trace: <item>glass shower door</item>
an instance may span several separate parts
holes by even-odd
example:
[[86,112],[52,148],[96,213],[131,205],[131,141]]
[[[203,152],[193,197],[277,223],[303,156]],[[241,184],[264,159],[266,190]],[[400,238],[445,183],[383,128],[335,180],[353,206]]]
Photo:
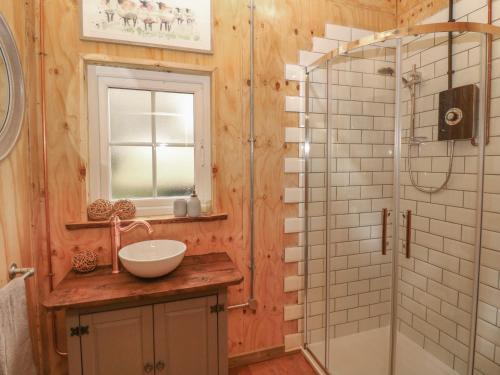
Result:
[[399,231],[397,269],[397,327],[395,373],[399,375],[436,374],[467,374],[470,360],[471,334],[472,326],[475,259],[477,237],[478,195],[480,191],[479,164],[482,159],[479,148],[471,143],[467,127],[475,121],[482,125],[481,118],[474,119],[481,101],[483,76],[482,50],[482,35],[473,33],[454,34],[451,56],[452,79],[449,83],[448,33],[435,33],[402,39],[401,52],[401,75],[397,80],[400,96],[400,138],[396,150],[401,154],[396,156],[399,171],[397,191],[399,211]]
[[330,263],[328,331],[329,341],[327,359],[330,374],[361,375],[368,374],[389,375],[390,345],[392,252],[393,154],[394,142],[395,48],[387,43],[362,48],[344,56],[338,56],[329,61],[329,127],[330,137],[329,206],[330,226],[328,242],[328,254]]
[[306,111],[304,120],[305,130],[305,142],[300,152],[305,159],[305,164],[302,184],[305,188],[305,203],[303,207],[303,215],[305,219],[304,241],[306,251],[305,258],[305,302],[306,306],[304,323],[305,339],[305,345],[307,349],[323,367],[327,367],[327,361],[328,289],[328,260],[327,255],[328,219],[328,201],[329,197],[328,184],[328,177],[329,161],[327,155],[328,132],[327,121],[327,95],[328,77],[326,65],[319,67],[308,75],[305,86],[306,96]]

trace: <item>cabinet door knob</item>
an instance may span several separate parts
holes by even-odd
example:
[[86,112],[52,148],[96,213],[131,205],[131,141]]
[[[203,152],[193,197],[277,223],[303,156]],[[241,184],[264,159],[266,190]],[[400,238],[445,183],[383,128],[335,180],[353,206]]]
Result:
[[154,365],[150,363],[146,363],[144,367],[144,371],[147,373],[151,373],[154,369]]
[[156,366],[156,370],[158,371],[162,371],[165,367],[165,363],[162,361],[158,361],[160,362],[157,362]]

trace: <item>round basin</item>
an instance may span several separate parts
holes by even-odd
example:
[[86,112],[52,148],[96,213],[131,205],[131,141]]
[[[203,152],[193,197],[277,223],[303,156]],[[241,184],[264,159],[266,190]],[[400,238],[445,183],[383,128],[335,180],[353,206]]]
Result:
[[124,267],[131,273],[136,276],[146,278],[153,278],[165,275],[176,269],[184,258],[187,247],[184,243],[178,241],[166,240],[154,240],[135,243],[124,247],[119,252],[119,257]]

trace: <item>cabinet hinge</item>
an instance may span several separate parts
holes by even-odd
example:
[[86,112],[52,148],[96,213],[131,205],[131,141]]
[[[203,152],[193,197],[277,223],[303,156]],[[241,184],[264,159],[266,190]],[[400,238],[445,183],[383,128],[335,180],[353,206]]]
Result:
[[210,307],[211,314],[212,313],[217,313],[222,312],[226,309],[225,308],[224,304],[217,304]]
[[70,335],[71,337],[75,336],[79,336],[80,337],[84,335],[88,335],[89,333],[89,326],[78,326],[76,327],[70,327]]

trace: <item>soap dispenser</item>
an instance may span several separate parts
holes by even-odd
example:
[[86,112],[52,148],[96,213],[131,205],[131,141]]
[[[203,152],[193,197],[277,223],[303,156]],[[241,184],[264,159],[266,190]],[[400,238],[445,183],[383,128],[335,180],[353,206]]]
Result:
[[199,217],[201,214],[201,204],[200,200],[197,195],[196,192],[195,186],[193,186],[193,190],[191,195],[187,203],[187,213],[189,217]]

